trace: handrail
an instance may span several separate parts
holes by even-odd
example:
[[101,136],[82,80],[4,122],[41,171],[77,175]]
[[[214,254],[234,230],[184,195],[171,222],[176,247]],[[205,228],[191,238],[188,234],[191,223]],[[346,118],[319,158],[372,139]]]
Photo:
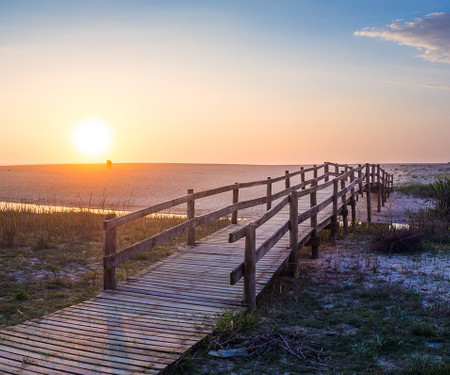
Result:
[[[246,244],[244,261],[230,272],[230,284],[234,286],[243,276],[244,280],[244,302],[253,307],[256,302],[254,272],[257,262],[274,246],[279,242],[287,232],[291,230],[290,241],[291,255],[289,259],[294,259],[294,266],[297,266],[298,258],[297,252],[300,246],[298,242],[298,225],[309,219],[311,220],[311,229],[303,240],[305,244],[312,246],[313,258],[318,257],[318,249],[320,242],[317,232],[327,226],[331,229],[331,239],[335,241],[337,230],[337,217],[339,213],[343,216],[344,230],[348,229],[348,211],[347,206],[351,205],[352,225],[355,225],[355,215],[356,196],[366,190],[368,213],[368,222],[371,222],[371,214],[370,195],[372,187],[376,189],[378,200],[378,211],[383,204],[387,194],[392,188],[392,177],[378,165],[363,164],[357,167],[325,162],[324,174],[308,182],[312,187],[301,191],[293,190],[291,194],[261,216],[245,226],[229,234],[229,242],[234,242],[244,237],[246,238]],[[290,205],[290,218],[285,222],[256,249],[255,243],[256,239],[256,229],[269,220],[289,203]],[[298,198],[310,194],[310,208],[300,213],[298,211]],[[333,194],[317,204],[317,191],[324,189],[333,184]],[[332,213],[318,223],[317,216],[322,210],[333,203]],[[329,166],[336,166],[335,172],[329,172]],[[321,179],[326,179],[324,184],[316,185]],[[326,181],[330,175],[335,177],[330,181]],[[340,167],[344,167],[345,171],[338,172]],[[345,187],[348,178],[351,182]]]
[[239,183],[206,190],[183,196],[161,203],[141,209],[113,218],[104,221],[104,229],[111,229],[146,216],[174,207],[187,202],[193,199],[195,200],[227,192],[237,188],[247,188],[271,184],[282,181],[295,176],[322,168],[326,164],[321,164],[321,165],[289,173],[279,177],[268,180],[261,180],[250,182]]
[[[383,204],[385,194],[389,194],[389,185],[392,180],[385,171],[377,167],[377,181],[375,181],[375,165],[370,172],[369,164],[361,165],[355,168],[347,165],[326,162],[322,164],[292,172],[287,171],[284,175],[276,178],[242,183],[237,183],[194,193],[192,189],[188,190],[188,194],[174,199],[151,206],[117,217],[110,215],[105,216],[104,226],[105,232],[104,265],[104,289],[115,289],[115,267],[131,258],[166,242],[184,233],[188,233],[188,245],[195,245],[195,237],[194,228],[225,216],[232,215],[232,223],[237,223],[237,211],[265,204],[267,205],[267,211],[251,223],[229,234],[229,242],[234,242],[245,236],[250,225],[254,230],[272,218],[289,203],[292,207],[292,195],[295,194],[296,199],[308,195],[314,196],[316,192],[340,181],[344,183],[348,178],[353,179],[350,185],[339,192],[339,197],[344,196],[350,191],[360,191],[367,183],[368,179],[372,178],[371,184],[377,184],[378,187],[383,186]],[[187,204],[188,210],[187,220],[163,232],[157,234],[116,252],[116,228],[124,224],[181,204]],[[233,203],[225,207],[200,216],[195,216],[194,202],[198,199],[222,193],[233,191]],[[256,250],[256,262],[291,228],[286,223]],[[267,184],[267,195],[261,197],[238,202],[239,189],[255,187]],[[326,206],[334,202],[332,197],[319,204],[315,204],[305,212],[297,214],[297,224],[312,218]],[[285,181],[285,188],[276,193],[272,193],[272,184],[282,181]],[[301,175],[301,182],[291,187],[290,177]],[[306,180],[304,175],[309,172],[313,172],[314,177]],[[271,203],[279,199],[283,199],[272,208]],[[335,166],[335,171],[329,171],[329,166]],[[319,176],[318,171],[323,168],[323,173]],[[358,179],[354,179],[354,174],[358,172]],[[338,168],[346,168],[340,172]],[[361,173],[365,167],[365,174]],[[319,184],[323,179],[324,183]]]

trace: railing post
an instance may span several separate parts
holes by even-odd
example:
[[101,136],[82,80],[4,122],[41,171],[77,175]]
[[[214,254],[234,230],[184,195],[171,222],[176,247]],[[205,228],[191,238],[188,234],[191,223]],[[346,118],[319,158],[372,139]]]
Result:
[[367,207],[367,222],[370,223],[371,223],[371,199],[370,192],[371,194],[370,181],[370,168],[369,164],[366,164],[366,187]]
[[[232,203],[234,204],[238,203],[239,197],[239,183],[235,183],[233,190],[233,192]],[[238,212],[238,210],[232,211],[231,224],[237,224]]]
[[290,177],[287,175],[289,175],[289,171],[287,169],[285,172],[285,186],[287,190],[290,186]]
[[256,224],[249,224],[246,228],[245,250],[244,261],[244,301],[248,306],[252,308],[256,306],[256,286],[255,282],[256,266]]
[[372,168],[371,177],[372,183],[374,186],[375,182],[375,174],[376,168],[375,164],[372,164]]
[[[329,171],[329,164],[326,162],[325,161],[324,168],[324,174],[327,174]],[[325,182],[328,182],[329,180],[329,176],[326,176],[325,178]]]
[[[356,205],[355,194],[355,190],[354,186],[351,190],[351,198],[350,202],[351,210],[351,224],[353,229],[355,228],[356,222]],[[355,180],[355,172],[353,169],[350,176],[350,183],[353,183]]]
[[339,167],[337,163],[335,166],[335,173],[336,177],[339,176]]
[[[104,236],[104,256],[114,254],[116,250],[116,228],[107,229],[105,225]],[[116,289],[115,267],[106,268],[105,258],[104,260],[104,290],[111,289]],[[109,220],[115,218],[116,214],[113,213],[105,215],[105,220]]]
[[318,176],[318,172],[317,165],[315,164],[313,165],[314,169],[313,174],[315,180]]
[[[267,180],[268,180],[267,187],[267,197],[268,197],[272,195],[272,186],[271,177],[268,177]],[[270,210],[272,205],[272,201],[270,200],[268,200],[267,205],[267,210]]]
[[332,203],[333,207],[333,211],[331,227],[331,242],[333,246],[336,244],[337,238],[338,224],[337,220],[338,202],[338,184],[339,182],[336,176],[333,182],[333,199]]
[[[187,220],[193,219],[195,215],[195,201],[192,196],[191,198],[187,203]],[[187,230],[187,245],[190,246],[195,245],[195,229],[193,226],[189,226]],[[188,189],[186,194],[193,194],[194,190],[192,189]]]
[[[364,196],[363,189],[363,183],[364,182],[360,181],[359,186],[359,193],[361,196],[362,197]],[[358,178],[359,180],[362,176],[362,165],[360,164],[358,164]]]
[[[319,251],[320,239],[318,235],[317,226],[317,214],[315,214],[311,216],[310,220],[310,224],[313,229],[309,243],[311,246],[312,255],[312,259],[318,259],[319,257]],[[317,193],[318,192],[314,191],[310,194],[310,207],[316,206],[317,204]],[[315,181],[312,183],[312,187],[317,187],[318,183],[319,182]]]
[[380,177],[381,179],[381,175],[380,168],[381,170],[380,164],[377,164],[376,167],[376,175],[377,179],[376,183],[377,187],[377,212],[381,212],[381,199],[382,201],[381,194],[381,182]]
[[[347,233],[348,231],[348,216],[347,199],[347,195],[343,193],[342,198],[342,205],[341,214],[343,218],[343,224],[344,232]],[[345,179],[346,181],[347,175],[345,178],[341,178],[340,182],[341,186],[341,190],[344,190],[346,186]],[[347,169],[347,167],[344,168]]]
[[291,273],[295,273],[297,269],[299,263],[298,246],[298,196],[297,191],[292,191],[289,197],[289,204],[290,212],[289,210],[290,242],[290,247],[291,251],[290,262]]
[[394,175],[392,175],[394,174],[390,175],[390,179],[388,183],[389,185],[388,193],[388,197],[389,197],[391,192],[393,191],[394,183]]
[[[304,167],[302,167],[300,168],[301,172],[301,182],[303,185],[305,182],[305,176]],[[305,190],[306,188],[306,186],[304,185],[302,186],[302,190]]]
[[385,205],[386,199],[386,173],[384,169],[382,169],[381,172],[381,189],[382,207],[386,206]]

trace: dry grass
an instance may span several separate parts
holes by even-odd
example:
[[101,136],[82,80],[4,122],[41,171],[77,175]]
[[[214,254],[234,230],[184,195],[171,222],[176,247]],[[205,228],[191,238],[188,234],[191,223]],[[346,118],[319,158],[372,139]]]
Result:
[[[16,209],[4,206],[0,211],[0,326],[6,326],[16,324],[76,303],[94,296],[103,288],[103,215],[89,212],[38,210],[26,208]],[[120,249],[158,233],[182,222],[184,218],[159,215],[144,218],[120,227],[117,234],[117,248]],[[116,276],[119,282],[138,272],[161,259],[169,255],[185,242],[185,236],[181,236],[169,242],[146,252],[116,268]],[[229,219],[225,218],[197,228],[196,233],[198,239],[229,225]]]

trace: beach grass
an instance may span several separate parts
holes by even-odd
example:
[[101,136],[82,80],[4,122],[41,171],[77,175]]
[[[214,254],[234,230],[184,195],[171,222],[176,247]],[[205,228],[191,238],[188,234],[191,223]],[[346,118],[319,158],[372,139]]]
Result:
[[[80,302],[94,296],[103,288],[103,215],[85,210],[69,210],[62,212],[55,212],[50,209],[41,210],[31,209],[25,206],[21,208],[4,206],[0,210],[0,326],[6,326],[16,324]],[[153,215],[119,227],[117,233],[117,249],[123,248],[181,223],[185,218],[180,216],[160,215]],[[184,235],[142,254],[116,268],[116,277],[119,282],[124,280],[174,252],[186,242]],[[227,217],[196,228],[197,240],[226,226],[231,222]]]
[[[441,300],[427,301],[412,282],[411,270],[404,269],[405,283],[397,283],[376,275],[386,272],[379,264],[381,257],[388,259],[387,255],[372,252],[371,245],[380,229],[379,225],[371,226],[362,226],[339,240],[336,248],[324,242],[321,251],[325,252],[320,264],[305,261],[309,255],[305,253],[298,277],[284,276],[277,278],[261,297],[255,310],[228,312],[221,316],[212,334],[206,338],[198,348],[171,370],[170,374],[251,374],[257,369],[259,374],[371,374],[375,375],[400,374],[448,374],[450,370],[450,359],[448,351],[450,344],[450,332],[449,307]],[[449,244],[434,243],[432,248],[428,242],[425,250],[428,257],[449,255]],[[249,356],[226,358],[219,358],[208,353],[219,350],[246,352]],[[331,263],[326,260],[330,255],[355,246],[351,256],[336,257]],[[435,283],[444,288],[449,279],[442,276],[442,280]],[[358,258],[362,248],[368,249]]]

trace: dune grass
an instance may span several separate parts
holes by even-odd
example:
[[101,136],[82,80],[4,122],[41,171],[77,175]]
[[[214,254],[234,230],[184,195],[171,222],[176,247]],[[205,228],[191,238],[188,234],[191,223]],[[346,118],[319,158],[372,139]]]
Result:
[[[92,297],[102,290],[103,280],[103,215],[89,212],[39,210],[24,208],[20,209],[4,206],[0,210],[0,326],[8,326],[49,313]],[[184,221],[184,217],[162,215],[146,217],[119,227],[117,233],[117,248],[119,249],[165,230]],[[172,253],[185,242],[185,235],[175,239],[140,255],[116,268],[116,277],[119,282],[138,272]],[[230,221],[225,218],[196,228],[196,237],[201,238],[228,225]]]
[[[380,279],[375,281],[367,276],[368,271],[374,274],[385,271],[360,262],[350,257],[341,259],[348,265],[322,263],[320,267],[329,269],[321,273],[310,263],[301,266],[298,277],[280,276],[261,297],[255,310],[227,312],[220,317],[212,334],[205,339],[199,347],[171,370],[170,374],[279,374],[324,374],[421,375],[442,375],[450,373],[450,358],[448,350],[450,343],[450,311],[447,305],[441,301],[426,303],[421,293],[407,282],[401,284]],[[328,254],[349,246],[370,250],[371,244],[380,229],[378,224],[373,227],[361,227],[339,240],[336,248],[324,242],[321,251]],[[207,353],[219,350],[241,349],[247,351],[249,357],[218,358]],[[448,245],[434,244],[437,248],[448,253]],[[302,249],[304,256],[309,257],[309,249]],[[441,280],[444,286],[447,280]]]

